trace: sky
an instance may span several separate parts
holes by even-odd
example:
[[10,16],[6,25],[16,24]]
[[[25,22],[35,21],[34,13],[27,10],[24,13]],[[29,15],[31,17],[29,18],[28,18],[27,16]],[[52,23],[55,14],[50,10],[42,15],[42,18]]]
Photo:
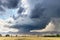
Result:
[[45,25],[48,25],[51,20],[51,19],[56,18],[60,18],[60,0],[0,0],[0,33],[27,33],[31,31],[32,30],[38,30],[43,29],[47,26]]

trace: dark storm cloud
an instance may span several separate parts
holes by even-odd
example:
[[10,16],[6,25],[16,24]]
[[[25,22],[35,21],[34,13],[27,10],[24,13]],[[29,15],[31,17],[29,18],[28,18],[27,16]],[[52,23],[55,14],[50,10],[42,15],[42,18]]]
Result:
[[6,11],[1,7],[2,5],[2,1],[0,0],[0,11]]
[[42,7],[47,9],[45,11],[44,9],[43,16],[48,17],[59,17],[60,15],[59,10],[60,12],[60,1],[59,3],[60,0],[44,0],[42,4]]
[[47,26],[50,20],[50,18],[45,18],[40,21],[34,20],[34,23],[30,24],[26,24],[20,25],[22,24],[17,24],[13,25],[13,28],[19,29],[20,34],[21,33],[30,32],[30,30],[38,29],[42,29],[45,28],[46,24]]
[[2,4],[1,0],[0,1],[0,6]]
[[6,11],[1,7],[0,7],[0,11]]
[[[50,22],[51,18],[58,18],[59,17],[60,19],[60,0],[43,0],[43,2],[42,3],[38,3],[42,1],[36,1],[36,2],[33,0],[35,2],[30,1],[32,2],[30,5],[31,9],[33,5],[35,7],[31,10],[30,15],[31,13],[30,17],[34,22],[31,26],[30,24],[24,25],[22,25],[18,24],[17,26],[17,24],[13,26],[16,28],[22,30],[22,32],[29,32],[30,30],[37,29],[41,29],[45,28],[46,24],[47,26],[49,22]],[[40,20],[41,21],[36,20],[35,22],[34,19],[36,19],[39,18]],[[35,5],[35,3],[36,3],[36,4]],[[21,10],[21,12],[22,12],[22,11]]]
[[19,4],[20,0],[7,0],[7,2],[2,3],[2,5],[8,8],[17,8],[18,6],[18,2]]
[[14,28],[19,29],[20,34],[21,32],[25,33],[23,32],[29,32],[30,31],[32,26],[30,25],[14,25],[13,29]]
[[22,8],[21,6],[19,10],[18,9],[18,14],[21,14],[24,10],[23,6]]
[[42,5],[41,6],[39,2],[38,5],[37,3],[32,11],[31,9],[31,18],[39,18],[44,15],[43,14],[44,10],[46,9],[41,7]]
[[[41,4],[37,3],[34,8],[31,12],[31,18],[39,18],[41,21],[36,27],[39,25],[39,27],[42,27],[43,28],[50,22],[51,18],[60,18],[60,1],[59,3],[60,0],[44,0]],[[49,19],[48,20],[48,18],[49,18]]]
[[31,12],[31,17],[34,18],[43,17],[41,16],[46,17],[59,17],[60,15],[60,4],[59,0],[44,0],[41,4],[37,3],[39,4],[36,4],[34,8]]

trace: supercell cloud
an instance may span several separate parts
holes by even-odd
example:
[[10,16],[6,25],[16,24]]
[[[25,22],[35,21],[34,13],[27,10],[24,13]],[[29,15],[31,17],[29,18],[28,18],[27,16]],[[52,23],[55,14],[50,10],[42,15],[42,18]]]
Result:
[[[5,30],[6,27],[5,26],[6,26],[6,22],[8,25],[7,25],[8,27],[7,27],[7,30],[9,30],[8,32],[13,32],[13,31],[11,31],[11,30],[16,30],[15,32],[21,33],[21,32],[30,32],[30,30],[37,30],[38,29],[40,30],[40,29],[43,29],[46,28],[46,25],[48,25],[52,18],[53,19],[53,18],[60,18],[60,0],[0,0],[0,19],[2,19],[4,21],[0,23],[4,23],[4,25],[2,25],[3,26],[3,28],[1,28],[1,32],[2,30]],[[9,29],[11,29],[10,31]],[[2,31],[5,32],[5,31]],[[8,20],[7,20],[8,19]],[[6,21],[5,21],[6,20]],[[53,24],[52,24],[53,25]],[[5,26],[4,25],[5,25]]]

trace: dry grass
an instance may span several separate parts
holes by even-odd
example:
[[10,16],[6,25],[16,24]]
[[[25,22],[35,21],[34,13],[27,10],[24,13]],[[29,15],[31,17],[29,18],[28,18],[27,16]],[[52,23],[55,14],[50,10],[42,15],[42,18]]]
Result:
[[30,37],[0,37],[0,40],[60,40],[60,37],[37,37],[33,36],[35,37],[32,36]]

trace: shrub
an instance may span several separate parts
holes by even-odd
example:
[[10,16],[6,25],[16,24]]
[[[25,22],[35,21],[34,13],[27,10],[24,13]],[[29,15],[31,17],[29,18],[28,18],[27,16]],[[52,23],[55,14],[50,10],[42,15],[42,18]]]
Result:
[[8,37],[11,35],[8,34],[4,36]]
[[2,37],[1,33],[0,36],[1,37]]

